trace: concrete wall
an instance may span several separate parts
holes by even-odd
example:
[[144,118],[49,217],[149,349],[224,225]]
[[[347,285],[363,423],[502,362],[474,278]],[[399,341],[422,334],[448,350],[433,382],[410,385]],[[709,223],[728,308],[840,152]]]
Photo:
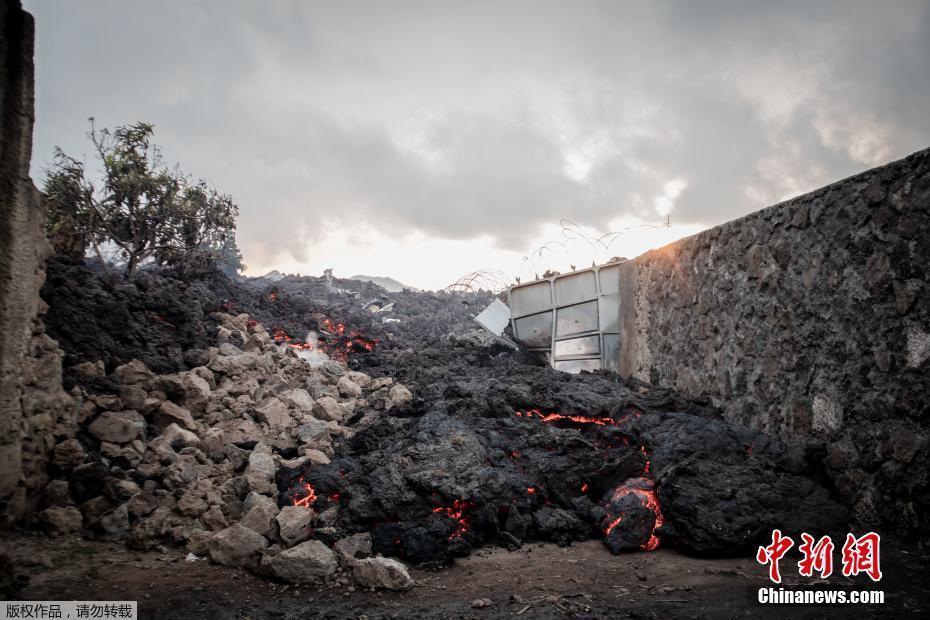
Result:
[[930,149],[649,252],[623,265],[621,279],[621,373],[695,397],[707,397],[724,409],[726,419],[779,434],[812,436],[828,441],[827,467],[860,524],[893,526],[895,532],[927,533],[928,493],[928,420],[930,410]]
[[23,11],[18,0],[0,0],[0,171],[0,523],[17,519],[29,510],[29,501],[47,480],[47,455],[57,438],[73,433],[74,422],[68,397],[61,389],[61,353],[54,342],[45,335],[39,315],[45,309],[37,294],[44,279],[44,265],[49,249],[44,233],[46,212],[41,196],[29,177],[34,110],[33,69],[34,24],[31,16]]

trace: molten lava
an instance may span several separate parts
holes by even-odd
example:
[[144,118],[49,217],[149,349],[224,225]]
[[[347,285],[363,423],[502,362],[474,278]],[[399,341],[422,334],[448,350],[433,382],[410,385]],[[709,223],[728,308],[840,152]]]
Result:
[[[644,459],[642,477],[630,479],[616,488],[606,506],[608,513],[607,521],[603,531],[604,535],[608,535],[623,522],[630,504],[625,511],[619,508],[624,504],[623,498],[632,497],[641,507],[650,511],[654,516],[654,521],[647,541],[639,546],[643,551],[651,551],[659,547],[660,541],[654,532],[665,523],[654,487],[648,450],[643,444],[639,446]],[[631,407],[630,413],[619,418],[590,416],[581,414],[565,414],[554,412],[545,413],[539,409],[515,412],[518,417],[535,418],[544,423],[561,423],[617,427],[629,419],[641,416],[643,412]],[[595,449],[614,449],[613,443],[594,441]],[[631,440],[624,436],[613,438],[628,446]],[[588,483],[583,483],[580,490],[584,495],[589,489]],[[526,492],[533,495],[536,491],[535,487],[529,487]],[[636,527],[635,520],[627,525]]]
[[455,500],[451,506],[442,506],[434,508],[432,512],[446,517],[452,519],[457,523],[456,528],[448,538],[451,540],[465,535],[468,531],[470,527],[471,519],[465,512],[475,507],[475,504],[466,500]]
[[[297,480],[296,489],[292,493],[293,505],[307,508],[311,508],[314,503],[317,499],[317,495],[313,486],[301,477]],[[300,493],[301,497],[298,497],[298,493]]]
[[630,415],[624,416],[617,420],[609,417],[596,417],[578,414],[544,413],[538,409],[532,409],[527,411],[516,411],[517,417],[538,418],[544,423],[550,423],[562,421],[580,424],[591,424],[603,426],[617,426],[624,422],[632,416],[637,417],[643,413],[635,409]]
[[[654,487],[653,481],[648,478],[642,477],[628,480],[613,491],[610,504],[618,503],[624,497],[632,495],[638,500],[641,505],[651,511],[655,517],[655,521],[651,531],[649,540],[640,547],[643,551],[651,551],[657,549],[660,543],[655,531],[665,523]],[[621,513],[610,520],[603,533],[606,536],[623,521],[625,515]]]

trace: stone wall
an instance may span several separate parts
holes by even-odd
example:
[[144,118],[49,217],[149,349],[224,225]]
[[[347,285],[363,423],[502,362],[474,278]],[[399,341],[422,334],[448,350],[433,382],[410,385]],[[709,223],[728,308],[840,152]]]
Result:
[[46,209],[29,176],[34,109],[33,60],[34,26],[32,17],[22,9],[18,0],[1,0],[0,5],[0,142],[0,523],[17,519],[30,509],[30,500],[45,483],[49,450],[58,436],[63,437],[73,433],[74,423],[70,399],[61,389],[61,353],[54,341],[46,336],[39,316],[45,309],[37,294],[44,279],[44,265],[49,249],[44,233]]
[[884,524],[883,534],[928,534],[928,419],[930,406],[930,149],[649,252],[622,266],[621,374],[675,389],[690,397],[705,397],[724,409],[727,420],[765,431],[824,439],[828,446],[827,470],[861,526]]

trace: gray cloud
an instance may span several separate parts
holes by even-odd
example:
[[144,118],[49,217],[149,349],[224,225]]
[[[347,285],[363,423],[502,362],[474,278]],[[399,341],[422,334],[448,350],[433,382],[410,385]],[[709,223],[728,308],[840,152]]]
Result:
[[564,217],[601,228],[624,214],[657,220],[654,203],[668,182],[679,179],[687,185],[674,202],[674,222],[714,224],[930,145],[930,10],[925,2],[756,3],[732,2],[284,3],[70,2],[26,1],[37,19],[38,117],[34,163],[40,170],[56,144],[77,155],[88,151],[83,135],[90,114],[108,126],[142,119],[153,122],[167,157],[237,197],[241,205],[240,240],[250,259],[265,260],[282,248],[298,257],[329,226],[363,221],[393,233],[414,229],[442,238],[494,237],[500,246],[521,250],[540,227]]

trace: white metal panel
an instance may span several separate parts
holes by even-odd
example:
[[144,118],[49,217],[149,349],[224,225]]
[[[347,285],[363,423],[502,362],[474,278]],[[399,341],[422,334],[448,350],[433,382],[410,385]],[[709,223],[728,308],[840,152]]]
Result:
[[620,299],[619,294],[601,295],[598,300],[599,322],[599,327],[601,332],[619,332],[619,321]]
[[597,300],[563,308],[558,308],[557,315],[556,334],[558,338],[562,338],[573,335],[598,330],[598,317]]
[[554,284],[556,304],[560,306],[572,304],[596,298],[597,294],[597,283],[594,271],[590,270],[585,271],[562,276],[555,279]]
[[550,348],[552,343],[552,311],[520,318],[514,321],[514,325],[515,331],[514,335],[521,343],[530,348]]
[[510,292],[511,305],[514,316],[521,316],[535,313],[550,309],[553,305],[552,300],[551,285],[549,280],[537,282],[512,288]]
[[619,293],[620,269],[619,264],[614,266],[604,267],[600,268],[598,273],[601,295],[614,294]]
[[573,374],[577,374],[584,370],[592,371],[601,368],[601,362],[599,357],[592,359],[587,359],[554,361],[552,365],[554,369]]
[[619,334],[603,334],[603,354],[604,368],[615,372],[619,372],[619,363],[620,341]]
[[490,332],[496,336],[500,336],[506,327],[510,319],[510,308],[499,299],[496,299],[480,313],[473,319]]
[[556,341],[554,345],[554,355],[556,359],[560,359],[568,357],[589,357],[600,354],[600,335],[592,335],[578,338]]

